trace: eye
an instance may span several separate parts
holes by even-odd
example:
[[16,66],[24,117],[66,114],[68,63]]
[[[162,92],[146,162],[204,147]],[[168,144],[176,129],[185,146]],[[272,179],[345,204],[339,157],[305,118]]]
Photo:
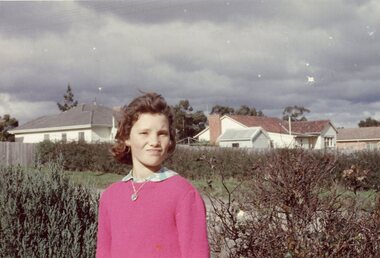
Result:
[[141,135],[147,135],[149,133],[144,131],[139,133]]

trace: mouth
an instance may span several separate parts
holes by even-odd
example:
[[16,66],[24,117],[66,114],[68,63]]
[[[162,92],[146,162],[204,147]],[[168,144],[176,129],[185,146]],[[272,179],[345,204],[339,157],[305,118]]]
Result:
[[155,155],[157,155],[161,153],[163,151],[160,149],[148,149],[148,151],[147,149],[148,153]]

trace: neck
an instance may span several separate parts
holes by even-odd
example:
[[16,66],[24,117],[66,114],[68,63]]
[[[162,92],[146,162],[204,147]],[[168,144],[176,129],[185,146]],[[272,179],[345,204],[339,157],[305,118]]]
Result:
[[152,168],[144,166],[138,165],[133,165],[132,172],[133,177],[137,179],[146,179],[146,178],[151,176],[155,173],[159,171],[161,168],[161,166],[157,167],[152,167]]

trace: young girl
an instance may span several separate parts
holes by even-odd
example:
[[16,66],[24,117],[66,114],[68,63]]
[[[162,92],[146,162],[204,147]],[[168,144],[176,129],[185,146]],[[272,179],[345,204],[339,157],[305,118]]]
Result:
[[159,257],[168,258],[197,258],[210,257],[207,233],[205,205],[200,195],[194,187],[185,179],[172,170],[162,167],[162,163],[175,148],[175,129],[173,123],[173,114],[162,96],[155,93],[148,93],[135,99],[126,107],[116,135],[117,142],[112,150],[114,157],[123,163],[132,164],[133,168],[122,180],[111,185],[103,193],[100,199],[96,257],[149,258]]

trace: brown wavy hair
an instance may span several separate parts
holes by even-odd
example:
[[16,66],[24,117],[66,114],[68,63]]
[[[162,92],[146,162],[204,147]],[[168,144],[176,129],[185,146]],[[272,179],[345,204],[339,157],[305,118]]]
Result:
[[168,150],[168,154],[174,152],[176,146],[175,137],[174,116],[171,107],[168,105],[163,97],[157,93],[151,92],[152,93],[147,93],[134,99],[129,105],[122,108],[122,118],[119,122],[118,129],[115,138],[116,142],[112,148],[111,152],[115,159],[123,163],[131,165],[132,163],[132,157],[130,149],[125,142],[130,136],[131,129],[134,124],[138,119],[140,115],[144,113],[157,114],[162,114],[166,116],[169,122],[169,126],[170,144]]

